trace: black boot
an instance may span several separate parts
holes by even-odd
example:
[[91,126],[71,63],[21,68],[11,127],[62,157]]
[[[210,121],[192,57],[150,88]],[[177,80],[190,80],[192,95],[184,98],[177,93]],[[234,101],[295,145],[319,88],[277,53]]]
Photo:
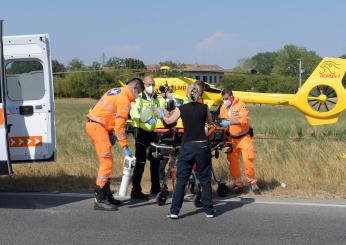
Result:
[[117,210],[117,207],[108,200],[107,193],[107,187],[105,186],[101,188],[100,186],[97,186],[94,193],[94,209],[96,210],[113,211]]
[[242,194],[243,192],[243,187],[238,185],[234,185],[236,184],[232,185],[229,189],[229,192],[232,194]]
[[139,162],[137,161],[135,166],[132,178],[132,184],[131,199],[135,199],[144,200],[148,199],[148,195],[144,194],[142,191],[141,185],[140,185],[142,177],[144,171],[145,163]]
[[122,204],[122,201],[115,199],[112,192],[110,188],[110,180],[109,178],[105,186],[104,187],[106,190],[106,196],[109,202],[114,205],[118,205],[117,206]]

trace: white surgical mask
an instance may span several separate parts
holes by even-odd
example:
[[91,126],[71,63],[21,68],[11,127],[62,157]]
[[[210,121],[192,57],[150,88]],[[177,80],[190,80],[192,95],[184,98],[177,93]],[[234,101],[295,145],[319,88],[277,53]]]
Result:
[[153,86],[152,85],[145,88],[145,89],[148,94],[152,94],[153,92]]
[[224,100],[223,103],[226,107],[229,107],[231,105],[231,101],[229,100]]

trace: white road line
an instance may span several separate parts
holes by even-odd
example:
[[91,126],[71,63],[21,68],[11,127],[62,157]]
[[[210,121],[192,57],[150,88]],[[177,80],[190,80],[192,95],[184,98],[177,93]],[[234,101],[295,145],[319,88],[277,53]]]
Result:
[[[260,200],[264,198],[257,198],[257,199],[249,197],[245,197],[243,198],[238,198],[226,199],[222,200],[217,198],[216,200],[218,203],[227,202],[233,203],[250,204],[278,205],[295,206],[325,207],[346,208],[346,201],[335,201],[335,203],[331,203],[319,201],[313,202],[310,200],[292,201]],[[3,196],[36,196],[59,197],[74,197],[87,198],[91,198],[94,196],[89,193],[51,193],[29,192],[0,192],[0,197]],[[153,200],[148,200],[151,201]]]
[[305,206],[324,207],[329,207],[346,208],[346,204],[341,204],[325,203],[311,202],[307,202],[301,201],[303,202],[287,201],[270,201],[252,200],[254,201],[246,200],[236,200],[229,199],[225,200],[220,200],[220,202],[230,202],[246,204],[258,204],[275,205],[279,205],[298,206]]

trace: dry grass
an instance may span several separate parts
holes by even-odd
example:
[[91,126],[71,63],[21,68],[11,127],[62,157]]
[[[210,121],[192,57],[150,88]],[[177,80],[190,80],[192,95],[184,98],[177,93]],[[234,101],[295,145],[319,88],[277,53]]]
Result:
[[[256,132],[255,141],[256,156],[255,167],[259,183],[264,190],[263,195],[328,198],[346,198],[346,160],[336,157],[345,151],[346,128],[345,127],[346,115],[342,115],[338,124],[314,128],[308,125],[303,116],[295,110],[286,107],[258,106],[251,106],[252,124]],[[90,107],[96,101],[88,99],[64,99],[56,101],[57,148],[58,158],[56,163],[44,164],[19,164],[14,166],[15,175],[0,177],[0,188],[14,190],[84,191],[93,189],[97,166],[96,155],[92,145],[84,129],[85,122],[84,117]],[[122,172],[122,162],[123,156],[122,152],[118,147],[114,147],[115,169],[112,177],[116,180],[115,185],[119,183]],[[223,153],[220,158],[214,162],[217,174],[227,180],[229,176],[228,164]],[[149,179],[147,169],[144,179],[144,189],[147,190]],[[281,183],[286,183],[286,188],[281,188]],[[130,138],[131,146],[134,140]]]

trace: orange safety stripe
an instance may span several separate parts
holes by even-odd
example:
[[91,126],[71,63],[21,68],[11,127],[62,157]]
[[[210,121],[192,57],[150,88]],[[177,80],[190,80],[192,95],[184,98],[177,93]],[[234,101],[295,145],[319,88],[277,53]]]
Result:
[[3,108],[0,108],[0,125],[3,125],[4,123],[4,117],[3,112],[4,114]]
[[9,143],[10,147],[35,147],[42,146],[42,136],[23,136],[19,137],[10,137],[9,139]]

